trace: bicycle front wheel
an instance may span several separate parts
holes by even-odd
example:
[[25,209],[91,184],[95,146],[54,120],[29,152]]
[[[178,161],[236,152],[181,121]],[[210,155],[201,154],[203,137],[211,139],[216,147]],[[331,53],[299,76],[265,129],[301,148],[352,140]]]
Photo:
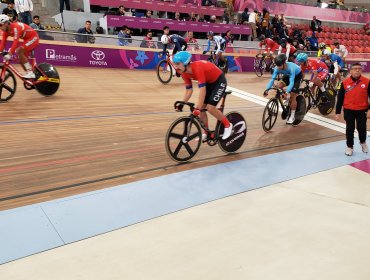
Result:
[[[15,77],[13,73],[8,69],[6,69],[4,77],[4,80],[1,80],[0,87],[0,102],[6,102],[10,100],[14,95],[16,91],[16,87],[17,85]],[[0,72],[4,71],[3,70],[3,66],[0,66]]]
[[168,130],[165,141],[166,149],[167,153],[172,160],[179,162],[185,162],[189,160],[195,156],[199,149],[202,142],[201,128],[198,122],[193,120],[193,118],[189,116],[187,117],[181,117],[173,122]]
[[335,91],[332,89],[327,89],[326,97],[326,101],[322,96],[321,99],[319,106],[318,104],[318,109],[321,114],[325,116],[326,115],[330,114],[333,110],[334,109],[336,100],[335,99]]
[[274,97],[275,98],[271,98],[266,105],[266,106],[263,113],[262,124],[263,130],[266,132],[270,131],[273,127],[276,122],[278,114],[279,108],[278,100]]
[[172,78],[173,74],[173,70],[171,66],[167,61],[168,60],[161,60],[158,65],[157,68],[157,76],[160,82],[164,84],[166,84],[170,82]]

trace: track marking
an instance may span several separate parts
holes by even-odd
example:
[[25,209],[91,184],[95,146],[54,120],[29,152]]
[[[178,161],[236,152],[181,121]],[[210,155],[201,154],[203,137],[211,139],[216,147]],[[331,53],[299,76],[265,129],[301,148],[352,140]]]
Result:
[[[346,133],[346,127],[345,123],[343,123],[315,114],[311,113],[307,113],[304,118],[304,120],[308,121],[327,128],[336,131],[340,132],[344,134]],[[242,90],[227,86],[229,90],[231,90],[233,95],[252,102],[260,105],[265,106],[269,100],[265,98]],[[358,137],[358,134],[356,130],[355,133],[355,137]],[[370,137],[370,133],[368,130],[367,132],[367,136]]]

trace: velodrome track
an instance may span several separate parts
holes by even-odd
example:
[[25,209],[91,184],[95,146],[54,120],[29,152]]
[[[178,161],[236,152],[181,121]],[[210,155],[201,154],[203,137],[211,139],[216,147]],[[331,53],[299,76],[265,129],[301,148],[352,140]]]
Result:
[[[174,208],[109,228],[66,240],[60,227],[55,229],[65,244],[167,214],[172,214],[0,266],[0,275],[4,279],[19,279],[28,274],[28,279],[119,279],[123,275],[135,279],[147,279],[153,274],[165,279],[196,279],[200,278],[225,279],[244,277],[251,279],[311,279],[316,275],[324,275],[323,279],[347,279],[356,272],[359,280],[370,274],[366,265],[360,262],[369,257],[370,244],[365,237],[370,228],[365,216],[369,214],[369,170],[361,171],[348,165],[357,162],[369,162],[369,156],[360,152],[357,144],[355,156],[350,159],[344,156],[344,124],[333,121],[333,115],[323,119],[315,110],[297,127],[286,126],[280,118],[271,133],[265,133],[261,126],[264,99],[261,96],[269,77],[258,78],[253,74],[228,73],[228,83],[234,92],[226,101],[226,111],[237,110],[247,119],[248,133],[246,143],[237,154],[227,156],[217,147],[202,146],[197,156],[188,164],[178,165],[167,157],[164,146],[164,138],[169,125],[178,117],[185,114],[174,112],[173,102],[182,98],[184,89],[182,81],[176,78],[167,86],[158,82],[154,71],[139,71],[58,67],[62,82],[60,90],[54,97],[46,98],[25,90],[20,84],[14,98],[8,103],[0,105],[0,132],[2,143],[0,166],[0,210],[0,233],[3,218],[17,212],[16,207],[24,206],[28,209],[37,203],[52,203],[56,198],[66,202],[70,196],[85,197],[92,191],[97,195],[105,190],[120,189],[129,183],[140,184],[161,178],[206,172],[204,177],[187,177],[188,192],[177,188],[176,180],[167,182],[174,198],[189,194],[188,204],[174,203]],[[228,178],[231,164],[235,170],[254,161],[258,163],[231,175],[243,181],[257,181],[255,186],[231,191],[233,179],[223,181],[213,194],[197,201],[193,201],[212,177]],[[120,266],[108,275],[102,273],[116,266],[119,259]],[[156,209],[144,207],[142,212],[156,213]],[[308,271],[307,278],[299,274],[299,268]],[[31,270],[35,267],[43,271],[30,276]],[[272,186],[251,192],[246,191],[268,185]],[[81,262],[81,267],[72,263],[77,257]],[[345,246],[346,242],[356,242],[356,246]],[[357,229],[364,233],[351,236]],[[67,268],[60,272],[58,264]],[[265,172],[263,176],[256,171],[261,169]],[[352,184],[351,192],[345,187]],[[112,252],[106,248],[118,248]]]

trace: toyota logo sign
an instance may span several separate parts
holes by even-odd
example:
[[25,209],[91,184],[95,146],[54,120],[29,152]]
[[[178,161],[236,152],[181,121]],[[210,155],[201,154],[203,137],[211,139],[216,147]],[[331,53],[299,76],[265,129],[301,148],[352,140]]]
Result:
[[95,60],[98,60],[99,61],[104,59],[105,57],[105,56],[104,52],[103,52],[99,50],[96,50],[91,53],[91,57]]

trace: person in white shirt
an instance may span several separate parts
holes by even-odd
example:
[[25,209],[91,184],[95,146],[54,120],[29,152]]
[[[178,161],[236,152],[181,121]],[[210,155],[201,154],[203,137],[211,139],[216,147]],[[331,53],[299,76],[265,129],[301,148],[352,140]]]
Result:
[[251,41],[252,41],[257,38],[256,25],[256,21],[257,11],[255,10],[249,14],[248,23],[248,24],[251,28],[252,30],[252,34]]
[[18,19],[22,22],[28,25],[30,25],[32,22],[32,17],[31,13],[33,10],[33,4],[31,0],[14,0],[14,3],[16,11],[18,15]]
[[341,45],[337,40],[334,44],[335,48],[333,51],[333,53],[341,57],[345,65],[345,61],[348,54],[348,50],[347,49],[344,45]]

